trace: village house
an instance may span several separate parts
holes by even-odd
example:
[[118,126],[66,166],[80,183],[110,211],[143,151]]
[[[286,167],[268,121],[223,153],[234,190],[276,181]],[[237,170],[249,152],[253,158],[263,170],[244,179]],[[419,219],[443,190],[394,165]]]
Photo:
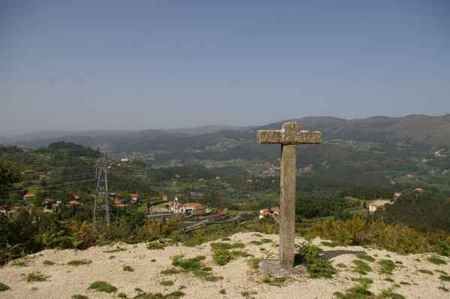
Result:
[[261,209],[259,213],[259,218],[260,220],[265,218],[268,217],[273,217],[274,219],[278,219],[276,218],[279,217],[280,213],[280,211],[279,207],[275,207],[271,208]]
[[80,196],[74,192],[72,192],[68,194],[68,206],[75,208],[81,205],[80,198]]
[[132,204],[135,204],[139,202],[140,201],[140,197],[139,193],[135,192],[137,193],[131,193],[130,196],[130,200]]
[[1,206],[0,207],[0,215],[8,216],[10,209],[11,208],[7,205],[3,205]]
[[396,200],[402,196],[402,193],[400,192],[396,192],[395,194],[394,192],[393,199],[394,200]]
[[120,194],[118,194],[114,196],[112,200],[112,205],[116,208],[126,208],[128,206],[125,202],[123,198]]
[[394,201],[381,199],[377,199],[375,200],[370,201],[367,203],[367,207],[370,214],[372,214],[378,211],[384,210],[385,209],[387,205],[392,205]]
[[27,201],[31,200],[35,198],[35,194],[32,192],[29,191],[25,193],[23,197],[23,200]]
[[193,216],[202,215],[206,213],[206,208],[202,204],[193,202],[187,203],[180,203],[177,196],[169,205],[169,211],[175,214],[181,214],[189,216]]

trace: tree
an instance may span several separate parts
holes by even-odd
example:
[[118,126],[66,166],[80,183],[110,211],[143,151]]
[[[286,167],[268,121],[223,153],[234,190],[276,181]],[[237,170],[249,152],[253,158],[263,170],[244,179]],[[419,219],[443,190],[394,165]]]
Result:
[[13,185],[15,183],[19,182],[21,178],[20,172],[18,168],[14,163],[4,160],[0,160],[0,199],[3,198],[7,197],[9,190]]

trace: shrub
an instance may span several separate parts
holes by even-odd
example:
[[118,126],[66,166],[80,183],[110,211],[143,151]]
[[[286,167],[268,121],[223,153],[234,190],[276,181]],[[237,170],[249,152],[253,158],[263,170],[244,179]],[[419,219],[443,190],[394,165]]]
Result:
[[105,253],[114,253],[126,251],[126,249],[119,246],[115,247],[117,248],[111,250],[103,251]]
[[407,299],[402,295],[394,292],[392,288],[391,289],[383,290],[379,296],[377,296],[377,299],[385,299],[383,298],[390,299]]
[[227,264],[233,260],[233,256],[229,250],[223,249],[215,249],[213,253],[213,259],[217,264],[222,266]]
[[6,291],[11,289],[10,288],[9,286],[5,284],[0,282],[0,292]]
[[336,270],[332,265],[330,261],[320,256],[321,250],[319,247],[307,243],[300,246],[298,253],[296,257],[296,263],[302,263],[302,262],[306,263],[307,270],[311,278],[332,278],[336,274]]
[[124,266],[123,267],[123,271],[128,272],[134,272],[134,268],[133,268],[130,266],[126,266],[128,265]]
[[435,274],[432,272],[432,271],[424,269],[421,269],[417,271],[424,274],[433,275]]
[[160,293],[142,293],[135,297],[133,298],[136,299],[175,299],[183,297],[186,294],[180,291],[176,291],[165,295]]
[[362,260],[356,259],[357,260],[353,260],[354,268],[353,266],[353,271],[362,275],[367,275],[370,271],[371,273],[372,269],[368,263]]
[[251,241],[250,244],[260,246],[264,244],[270,243],[274,242],[270,239],[263,238],[265,239]]
[[107,282],[103,281],[96,281],[90,285],[88,289],[91,290],[98,291],[96,292],[114,293],[117,291],[117,288]]
[[27,260],[23,259],[19,259],[14,261],[10,264],[13,266],[18,267],[27,267],[29,265]]
[[167,245],[167,244],[159,240],[154,240],[156,241],[148,242],[146,246],[148,250],[160,250],[164,249]]
[[450,257],[450,237],[446,240],[440,240],[438,241],[436,247],[437,245],[437,252],[441,255],[448,257]]
[[287,280],[287,278],[285,277],[277,277],[267,276],[261,281],[264,283],[268,284],[272,286],[276,286],[280,287],[284,285]]
[[220,279],[211,274],[212,269],[205,266],[202,262],[206,257],[202,256],[198,256],[194,258],[184,258],[182,255],[173,257],[172,261],[172,265],[180,268],[187,272],[191,273],[195,276],[199,278],[204,279],[208,281],[216,281]]
[[160,284],[163,286],[173,286],[174,284],[174,282],[169,280],[163,280],[165,281],[161,281]]
[[382,274],[386,274],[391,275],[395,269],[396,267],[395,263],[391,260],[387,259],[383,259],[378,262],[381,267],[381,270],[380,270]]
[[245,246],[246,245],[240,242],[232,243],[216,242],[218,243],[211,243],[211,247],[214,249],[222,249],[227,250],[240,248],[244,248]]
[[360,259],[370,262],[374,262],[375,260],[376,259],[370,256],[366,253],[361,253],[357,255],[357,258]]
[[44,274],[40,272],[31,272],[33,273],[29,273],[26,278],[27,282],[42,282],[47,280],[50,276]]
[[211,246],[213,250],[213,259],[217,264],[222,266],[227,264],[237,257],[240,256],[247,256],[249,255],[245,252],[241,251],[231,251],[231,249],[240,248],[244,248],[245,246],[244,244],[239,242],[233,243],[227,243],[220,242],[216,243],[212,243]]
[[262,259],[260,258],[253,258],[249,259],[247,263],[248,263],[249,267],[254,270],[258,270],[259,268],[259,263],[260,263]]
[[332,240],[341,245],[377,246],[385,249],[403,254],[418,253],[422,253],[430,251],[445,252],[448,244],[448,235],[442,234],[426,234],[405,226],[397,224],[387,224],[380,220],[365,219],[360,216],[355,216],[351,219],[347,220],[326,220],[313,225],[308,232],[308,237],[310,238],[318,236],[323,238]]
[[164,275],[175,275],[180,273],[181,271],[175,268],[171,268],[169,269],[168,269],[161,271],[161,274]]
[[83,259],[81,260],[73,260],[68,262],[68,265],[72,266],[76,266],[87,265],[91,264],[92,262],[91,260]]
[[429,257],[427,260],[432,263],[436,265],[446,265],[447,263],[447,262],[438,256],[436,255],[432,255],[434,256]]

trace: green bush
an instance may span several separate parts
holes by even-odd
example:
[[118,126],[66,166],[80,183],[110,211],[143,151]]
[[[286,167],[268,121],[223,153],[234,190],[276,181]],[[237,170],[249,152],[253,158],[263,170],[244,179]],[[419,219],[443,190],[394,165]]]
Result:
[[353,271],[362,275],[367,275],[370,271],[371,273],[372,269],[368,263],[362,260],[356,259],[357,260],[353,260],[354,268],[353,266]]
[[306,243],[301,245],[298,251],[296,258],[296,263],[306,263],[307,270],[311,278],[332,278],[336,273],[336,269],[332,265],[330,261],[321,256],[320,257],[321,249],[317,246],[310,244]]
[[383,259],[378,262],[381,267],[381,273],[384,274],[392,274],[396,267],[395,263],[392,261],[388,259]]
[[181,255],[172,258],[172,266],[178,267],[182,269],[186,272],[190,272],[195,276],[202,279],[209,281],[216,281],[220,279],[211,274],[212,269],[206,266],[201,262],[207,258],[203,256],[198,256],[194,258],[185,258]]
[[33,273],[29,273],[26,277],[27,282],[40,282],[47,281],[50,276],[44,274],[40,272],[31,272]]
[[11,289],[10,288],[9,286],[5,284],[0,282],[0,292],[6,291]]
[[99,292],[111,293],[115,293],[117,290],[117,288],[107,282],[103,281],[96,281],[90,285],[88,289],[93,290]]
[[448,236],[439,232],[439,234],[423,233],[411,228],[402,225],[394,224],[387,224],[380,220],[365,219],[360,216],[355,216],[351,219],[347,220],[326,220],[318,223],[312,226],[308,233],[308,238],[319,237],[335,241],[340,245],[375,246],[403,254],[422,253],[432,251],[441,252],[445,252],[449,243]]
[[427,260],[431,263],[432,263],[436,265],[444,265],[448,263],[443,259],[436,255],[434,255],[430,257]]
[[83,259],[81,260],[73,260],[68,262],[68,265],[72,266],[76,266],[87,265],[91,264],[92,262],[91,260]]

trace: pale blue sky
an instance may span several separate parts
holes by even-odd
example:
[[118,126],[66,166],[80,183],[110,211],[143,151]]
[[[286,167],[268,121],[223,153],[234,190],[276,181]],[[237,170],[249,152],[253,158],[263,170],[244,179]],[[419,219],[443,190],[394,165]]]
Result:
[[127,129],[168,128],[215,124],[252,125],[301,116],[326,115],[352,118],[376,115],[402,115],[414,113],[441,114],[450,113],[450,0],[365,1],[361,0],[311,1],[217,0],[145,0],[127,1],[1,0],[0,8],[0,134],[47,130]]

